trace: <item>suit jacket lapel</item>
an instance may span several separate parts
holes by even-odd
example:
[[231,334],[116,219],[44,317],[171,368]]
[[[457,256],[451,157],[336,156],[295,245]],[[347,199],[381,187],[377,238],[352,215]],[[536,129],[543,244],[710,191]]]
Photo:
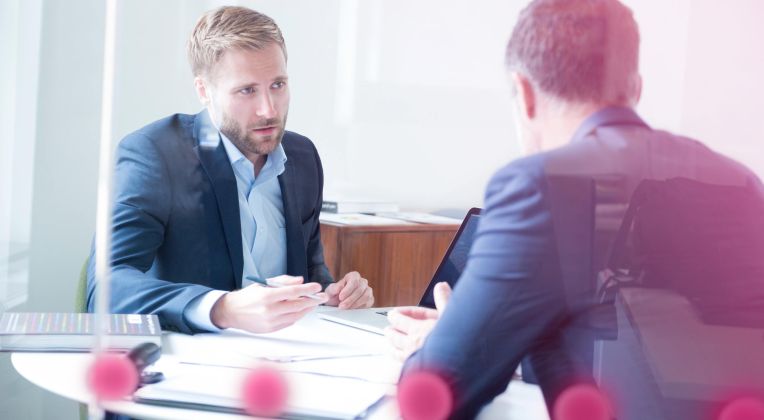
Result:
[[243,255],[237,186],[234,174],[223,144],[218,135],[217,145],[200,138],[200,118],[208,118],[205,111],[197,115],[194,124],[194,137],[198,143],[195,149],[203,168],[210,179],[216,199],[223,228],[237,288],[241,287],[242,283],[243,263]]
[[307,268],[306,264],[307,258],[302,229],[302,223],[299,211],[298,199],[296,192],[296,176],[292,159],[288,159],[286,163],[284,172],[278,177],[282,195],[286,228],[287,252],[287,274],[295,276],[303,276],[306,282],[308,281],[307,276]]

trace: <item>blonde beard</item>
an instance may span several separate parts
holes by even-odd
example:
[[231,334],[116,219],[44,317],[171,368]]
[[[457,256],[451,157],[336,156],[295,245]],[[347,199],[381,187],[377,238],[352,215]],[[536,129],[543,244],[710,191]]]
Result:
[[237,125],[235,121],[223,118],[223,123],[220,127],[220,132],[224,134],[237,148],[245,154],[267,155],[277,148],[283,138],[284,130],[284,124],[279,124],[277,132],[269,138],[263,141],[258,142],[253,138],[254,134],[247,130],[247,134],[243,135],[241,128]]

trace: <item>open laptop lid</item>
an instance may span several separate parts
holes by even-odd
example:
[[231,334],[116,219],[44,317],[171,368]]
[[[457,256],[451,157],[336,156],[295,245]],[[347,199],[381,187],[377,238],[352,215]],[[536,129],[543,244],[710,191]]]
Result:
[[424,307],[435,308],[433,292],[435,285],[441,281],[445,281],[453,288],[465,268],[482,209],[478,208],[471,208],[468,212],[455,235],[434,275],[420,300],[419,305]]

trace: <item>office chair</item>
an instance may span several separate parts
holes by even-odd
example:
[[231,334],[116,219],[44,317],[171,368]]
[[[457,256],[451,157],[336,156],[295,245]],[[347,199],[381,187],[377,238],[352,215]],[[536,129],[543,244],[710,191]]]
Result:
[[74,311],[79,313],[83,313],[87,312],[87,273],[89,262],[89,257],[85,259],[85,260],[80,272],[75,295]]

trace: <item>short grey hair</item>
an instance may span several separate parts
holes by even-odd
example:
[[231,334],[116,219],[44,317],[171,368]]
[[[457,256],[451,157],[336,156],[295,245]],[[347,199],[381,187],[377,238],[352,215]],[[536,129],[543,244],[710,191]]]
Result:
[[617,0],[534,0],[522,11],[506,48],[505,62],[509,70],[521,73],[527,77],[543,92],[568,102],[580,102],[607,105],[630,105],[638,78],[639,32],[631,10]]

